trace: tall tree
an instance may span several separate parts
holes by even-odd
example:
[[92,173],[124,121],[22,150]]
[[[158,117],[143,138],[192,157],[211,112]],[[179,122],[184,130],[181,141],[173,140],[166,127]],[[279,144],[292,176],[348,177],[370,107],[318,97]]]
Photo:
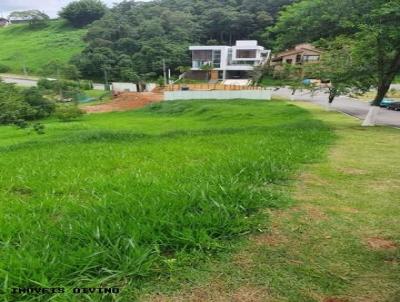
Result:
[[[373,107],[378,107],[388,91],[393,80],[400,71],[400,33],[398,29],[400,25],[400,2],[396,0],[344,0],[340,1],[320,0],[305,0],[296,3],[289,7],[282,13],[278,22],[271,32],[276,38],[276,48],[284,48],[299,42],[314,41],[324,38],[333,40],[340,35],[352,38],[352,70],[348,70],[354,80],[365,80],[366,74],[373,80],[369,83],[378,90],[372,103]],[[372,107],[364,125],[373,124],[373,117],[377,109]],[[360,72],[354,72],[354,68]]]
[[75,27],[82,27],[91,23],[103,17],[107,10],[106,5],[99,0],[80,0],[72,2],[62,9],[62,10],[59,14],[59,16],[65,19]]

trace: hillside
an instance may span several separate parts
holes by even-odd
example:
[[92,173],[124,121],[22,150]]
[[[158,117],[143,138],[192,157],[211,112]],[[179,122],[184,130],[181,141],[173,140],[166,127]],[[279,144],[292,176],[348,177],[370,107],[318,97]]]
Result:
[[13,25],[9,27],[0,29],[0,64],[5,65],[11,68],[10,72],[15,73],[23,73],[23,64],[24,60],[30,74],[37,74],[44,64],[53,59],[57,59],[63,62],[67,62],[73,55],[78,53],[86,46],[81,37],[85,34],[86,29],[76,29],[65,26],[63,22],[59,21],[51,21],[47,27],[39,29],[30,29],[26,24]]

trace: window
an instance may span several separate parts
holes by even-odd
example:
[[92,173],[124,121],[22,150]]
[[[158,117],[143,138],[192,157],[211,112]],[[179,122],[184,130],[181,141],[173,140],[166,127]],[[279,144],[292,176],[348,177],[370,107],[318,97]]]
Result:
[[213,50],[212,55],[212,63],[215,69],[216,68],[220,68],[221,64],[221,50]]
[[256,58],[257,51],[255,50],[245,50],[241,49],[236,51],[236,56],[239,60],[240,58],[244,59],[252,59]]
[[304,55],[303,58],[303,62],[313,62],[318,61],[320,60],[320,56],[318,55]]

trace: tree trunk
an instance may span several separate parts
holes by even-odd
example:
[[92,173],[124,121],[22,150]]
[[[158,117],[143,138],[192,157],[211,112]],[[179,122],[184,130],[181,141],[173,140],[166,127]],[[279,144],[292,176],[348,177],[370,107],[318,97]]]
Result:
[[372,105],[370,108],[366,118],[365,119],[362,124],[362,126],[375,126],[376,124],[376,118],[380,110],[380,107]]
[[396,54],[387,71],[385,73],[383,70],[381,78],[378,85],[377,92],[376,96],[369,111],[367,116],[362,125],[365,126],[374,126],[376,123],[376,117],[380,110],[380,105],[383,99],[386,95],[389,90],[392,83],[396,75],[400,70],[400,51],[397,51]]
[[390,88],[392,82],[395,76],[396,75],[393,75],[390,80],[386,80],[381,82],[378,87],[377,89],[377,93],[372,103],[372,106],[377,106],[379,107],[383,99],[386,95]]

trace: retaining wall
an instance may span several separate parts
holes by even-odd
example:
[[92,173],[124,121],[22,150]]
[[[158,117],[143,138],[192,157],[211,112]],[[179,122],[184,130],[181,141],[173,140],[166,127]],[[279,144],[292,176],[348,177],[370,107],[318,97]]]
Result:
[[251,90],[225,91],[221,90],[207,91],[192,91],[165,91],[164,96],[166,101],[175,100],[181,100],[204,99],[243,99],[266,100],[271,100],[271,90]]

